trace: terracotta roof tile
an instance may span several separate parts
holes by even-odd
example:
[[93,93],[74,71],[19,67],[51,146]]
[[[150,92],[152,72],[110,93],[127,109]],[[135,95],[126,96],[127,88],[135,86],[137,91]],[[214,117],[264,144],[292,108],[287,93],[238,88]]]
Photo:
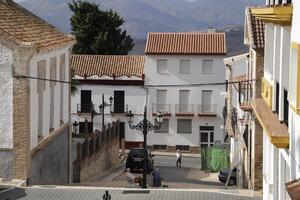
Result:
[[142,78],[144,73],[144,64],[145,60],[144,56],[135,56],[105,55],[71,55],[71,66],[74,71],[76,75],[83,77],[89,77],[95,75],[99,76],[99,77],[103,76],[116,77],[125,76],[130,77],[134,76]]
[[260,19],[256,17],[251,14],[251,8],[246,8],[246,21],[248,28],[249,33],[250,45],[254,48],[264,48],[265,38],[265,26],[264,22]]
[[29,43],[33,45],[38,48],[52,48],[67,43],[74,43],[75,41],[73,37],[68,36],[63,33],[59,31],[54,27],[41,19],[15,3],[11,0],[0,0],[0,33],[8,35],[9,39],[18,44],[25,43]]
[[187,33],[148,33],[147,42],[145,52],[147,54],[183,54],[204,55],[226,55],[226,44],[225,33],[221,33],[193,32],[189,32]]
[[145,53],[148,54],[184,54],[205,55],[222,55],[226,54],[226,46],[225,33],[218,33],[196,32],[190,32],[188,33],[148,33],[148,35]]

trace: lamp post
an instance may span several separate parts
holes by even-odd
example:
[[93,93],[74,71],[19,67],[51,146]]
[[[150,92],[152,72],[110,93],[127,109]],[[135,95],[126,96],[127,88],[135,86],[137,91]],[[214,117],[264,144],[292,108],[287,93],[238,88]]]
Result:
[[159,112],[158,114],[157,112],[156,118],[157,124],[153,124],[149,121],[147,119],[147,108],[145,105],[144,109],[143,120],[141,120],[138,124],[134,125],[133,124],[134,114],[130,110],[127,114],[127,118],[129,126],[132,129],[139,130],[143,132],[144,140],[143,144],[144,154],[144,160],[143,173],[143,177],[142,188],[147,188],[147,183],[146,179],[147,173],[147,132],[151,130],[159,130],[163,121],[163,115]]
[[102,130],[104,133],[104,116],[105,112],[104,114],[105,107],[109,107],[108,106],[110,107],[110,110],[113,102],[113,98],[111,95],[109,98],[109,104],[105,102],[104,98],[104,94],[102,94],[102,104],[99,105],[100,114],[102,115]]
[[73,129],[75,136],[76,134],[78,129],[78,125],[79,125],[77,121],[73,121],[75,122],[71,125],[73,125]]

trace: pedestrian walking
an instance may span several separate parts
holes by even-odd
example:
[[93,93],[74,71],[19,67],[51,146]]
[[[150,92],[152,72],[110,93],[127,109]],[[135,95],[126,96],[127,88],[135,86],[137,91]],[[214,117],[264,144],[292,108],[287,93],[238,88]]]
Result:
[[104,195],[103,196],[103,200],[111,200],[111,196],[107,190],[106,190]]
[[179,167],[177,166],[181,167],[182,159],[182,155],[179,149],[177,149],[176,156],[176,166]]

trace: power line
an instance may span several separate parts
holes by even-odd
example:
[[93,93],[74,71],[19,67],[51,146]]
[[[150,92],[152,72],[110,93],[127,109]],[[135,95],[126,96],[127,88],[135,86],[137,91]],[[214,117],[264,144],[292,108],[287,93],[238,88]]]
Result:
[[[200,86],[221,85],[225,85],[239,83],[247,82],[247,83],[255,81],[255,79],[251,79],[251,80],[230,81],[226,82],[220,82],[202,83],[183,84],[176,84],[158,85],[145,85],[144,87],[148,88],[151,87],[181,87],[196,86]],[[24,75],[14,72],[12,72],[12,77],[19,79],[30,79],[46,81],[53,82],[57,82],[61,83],[70,84],[81,85],[80,80],[76,80],[80,83],[75,83],[74,82],[58,80],[54,79],[44,78],[37,77]]]

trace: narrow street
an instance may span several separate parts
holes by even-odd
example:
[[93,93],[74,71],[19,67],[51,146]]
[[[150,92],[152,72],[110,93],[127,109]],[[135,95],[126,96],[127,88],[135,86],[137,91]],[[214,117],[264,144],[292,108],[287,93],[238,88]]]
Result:
[[[163,179],[162,182],[162,187],[166,188],[177,189],[206,189],[204,188],[213,189],[224,189],[224,185],[218,181],[217,173],[209,173],[201,170],[201,157],[183,157],[182,162],[182,167],[176,167],[176,160],[175,155],[155,155],[154,160],[155,165],[159,170]],[[132,187],[128,182],[124,172],[125,168],[125,162],[120,167],[112,171],[105,176],[97,177],[92,178],[92,179],[79,185],[89,186],[112,187],[121,187],[123,188]],[[142,176],[141,172],[137,172],[133,174],[136,176]]]

